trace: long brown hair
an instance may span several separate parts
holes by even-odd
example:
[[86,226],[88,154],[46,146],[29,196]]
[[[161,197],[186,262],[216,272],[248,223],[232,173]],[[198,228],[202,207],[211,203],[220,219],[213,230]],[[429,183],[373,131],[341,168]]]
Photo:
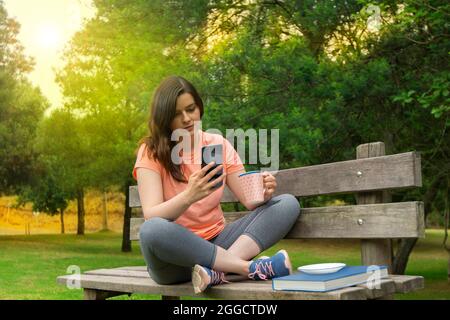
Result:
[[164,79],[155,91],[151,105],[151,114],[148,122],[149,134],[140,141],[139,145],[145,143],[147,147],[147,154],[149,158],[153,158],[161,163],[161,164],[171,175],[176,181],[187,183],[186,179],[182,173],[180,166],[172,162],[171,155],[172,148],[176,145],[176,141],[171,140],[172,131],[170,125],[176,114],[176,103],[179,96],[185,93],[191,94],[196,104],[200,109],[200,116],[203,117],[203,102],[195,87],[188,81],[182,77],[178,76],[171,76]]

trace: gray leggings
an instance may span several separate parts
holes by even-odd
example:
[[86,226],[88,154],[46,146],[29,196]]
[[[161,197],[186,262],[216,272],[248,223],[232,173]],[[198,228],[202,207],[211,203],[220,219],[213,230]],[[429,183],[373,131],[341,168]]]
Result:
[[174,222],[158,217],[152,218],[144,222],[140,229],[140,238],[141,250],[146,262],[148,271],[153,280],[160,284],[171,284],[190,281],[191,277],[192,267],[196,264],[211,268],[215,261],[217,246],[227,249],[242,235],[247,235],[255,241],[263,252],[285,237],[296,221],[300,212],[300,205],[296,198],[288,193],[273,197],[265,204],[260,206],[243,217],[225,226],[224,230],[215,238],[208,240],[203,239],[184,227]]

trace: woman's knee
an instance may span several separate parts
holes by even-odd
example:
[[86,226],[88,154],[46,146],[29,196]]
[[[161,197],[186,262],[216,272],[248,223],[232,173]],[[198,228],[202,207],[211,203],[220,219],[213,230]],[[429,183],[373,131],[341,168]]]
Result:
[[300,213],[300,205],[298,200],[291,194],[282,194],[278,196],[277,195],[277,200],[279,200],[280,204],[281,207],[282,205],[282,209],[281,211],[282,213],[287,215],[293,219],[293,221],[297,219]]
[[171,222],[166,219],[158,217],[154,217],[147,220],[142,224],[140,228],[139,235],[141,243],[145,244],[149,246],[155,244],[155,242],[160,241],[164,238],[165,235],[169,234],[167,229],[168,229]]

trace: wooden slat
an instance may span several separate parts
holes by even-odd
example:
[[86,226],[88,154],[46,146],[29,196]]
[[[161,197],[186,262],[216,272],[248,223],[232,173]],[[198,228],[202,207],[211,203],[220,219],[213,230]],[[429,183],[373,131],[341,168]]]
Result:
[[[298,220],[286,237],[287,239],[306,238],[354,238],[358,239],[391,238],[413,238],[418,237],[423,238],[425,234],[423,202],[402,202],[394,203],[344,206],[309,208],[302,209]],[[141,218],[131,218],[130,240],[139,240],[139,229],[144,220]],[[238,212],[236,213],[225,213],[227,224],[247,214],[247,212]]]
[[422,172],[421,163],[421,157],[419,152],[414,152],[414,162],[413,166],[415,170],[414,176],[415,182],[414,184],[417,186],[422,186],[422,175],[421,170]]
[[138,270],[116,269],[96,269],[98,270],[93,270],[84,272],[84,274],[94,275],[111,276],[125,277],[144,278],[150,278],[149,274],[145,269],[145,272]]
[[136,241],[140,239],[139,234],[140,227],[144,222],[145,221],[144,218],[131,218],[130,221],[130,240],[132,241]]
[[379,286],[370,287],[366,284],[361,284],[356,286],[362,288],[365,290],[365,294],[367,299],[376,299],[387,296],[388,295],[394,294],[396,289],[396,286],[393,280],[389,278],[385,278],[387,279],[381,279],[378,285]]
[[[126,266],[115,268],[90,270],[83,273],[83,274],[98,275],[113,276],[117,276],[121,277],[124,276],[138,278],[151,278],[148,272],[146,266]],[[392,280],[395,284],[395,293],[406,293],[418,290],[424,288],[424,277],[420,276],[410,275],[394,275],[390,274],[388,279]],[[236,275],[227,276],[227,279],[235,279],[235,281],[242,280],[246,280],[241,276]],[[366,285],[358,285],[361,287],[366,288]]]
[[[226,278],[231,281],[239,281],[228,285],[217,286],[199,296],[211,298],[234,299],[253,299],[245,296],[247,292],[251,296],[261,299],[376,299],[394,293],[407,293],[424,288],[424,280],[422,276],[391,275],[387,278],[381,280],[379,288],[369,288],[365,283],[352,287],[325,293],[319,293],[297,292],[291,293],[272,290],[270,281],[263,282],[247,280],[237,275]],[[198,296],[193,293],[191,282],[174,285],[159,285],[152,280],[147,272],[143,272],[147,268],[139,266],[110,269],[101,269],[88,271],[80,276],[81,286],[92,299],[97,299],[129,293],[160,294],[168,296]],[[60,276],[56,281],[61,284],[65,284],[72,276]],[[100,290],[97,295],[92,289]]]
[[[398,293],[406,293],[415,291],[424,288],[424,279],[422,276],[400,275],[389,275],[389,278],[380,280],[380,288],[370,288],[365,284],[358,285],[358,287],[365,288],[367,299],[373,299],[381,297],[387,294]],[[142,278],[151,278],[148,272],[146,266],[138,266],[134,267],[125,267],[110,269],[98,269],[85,272],[84,274],[110,276]],[[245,280],[242,276],[236,275],[227,275],[227,281],[241,281]]]
[[420,164],[420,154],[416,152],[409,152],[399,154],[363,159],[352,160],[283,170],[280,170],[277,175],[277,194],[289,193],[298,196],[311,196],[329,194],[363,192],[379,190],[385,190],[401,188],[420,187],[421,178],[415,176],[420,174],[421,170],[416,167]]
[[147,266],[126,266],[122,267],[115,268],[113,269],[120,270],[129,270],[136,271],[147,272]]
[[[93,275],[112,276],[124,277],[145,278],[150,278],[150,276],[146,268],[147,267],[139,267],[135,269],[124,268],[106,269],[100,269],[88,271],[83,274]],[[231,275],[227,275],[226,278],[229,281],[235,281],[235,282],[239,281],[248,280],[242,276],[233,274]]]
[[394,280],[396,288],[396,293],[406,293],[415,291],[424,288],[424,277],[420,276],[402,275],[390,275],[390,277]]
[[122,295],[125,293],[121,292],[107,291],[102,290],[98,290],[84,289],[84,300],[105,300],[108,298]]
[[[357,287],[350,287],[324,293],[306,292],[273,291],[271,281],[248,281],[229,283],[213,287],[200,294],[195,294],[191,282],[172,285],[160,285],[154,282],[151,278],[107,276],[87,274],[81,274],[80,279],[81,287],[83,288],[100,290],[105,291],[130,293],[147,294],[156,294],[166,296],[191,296],[218,299],[234,299],[253,300],[268,299],[311,300],[345,300],[354,299],[361,300],[366,299],[366,292],[365,288]],[[71,281],[69,276],[62,276],[57,278],[58,283],[65,285],[67,281]]]
[[[422,186],[420,153],[416,152],[408,152],[399,154],[363,159],[345,161],[304,167],[281,170],[276,174],[277,182],[278,186],[275,195],[286,193],[292,194],[296,196],[309,196],[329,194],[348,193],[374,191],[378,190],[417,187]],[[140,204],[137,186],[131,186],[129,207],[140,207]],[[226,187],[221,202],[237,202],[236,198]]]
[[141,207],[141,205],[139,197],[138,186],[136,185],[134,186],[130,186],[129,189],[129,207],[133,208],[137,207]]

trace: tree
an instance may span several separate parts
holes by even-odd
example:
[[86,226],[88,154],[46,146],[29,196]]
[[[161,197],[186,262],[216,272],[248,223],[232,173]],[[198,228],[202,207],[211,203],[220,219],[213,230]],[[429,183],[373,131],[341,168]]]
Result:
[[[39,126],[37,137],[35,141],[35,150],[40,156],[37,162],[41,164],[41,171],[36,173],[32,187],[31,197],[26,195],[31,193],[25,191],[25,198],[31,198],[35,206],[40,206],[41,202],[46,208],[58,209],[61,213],[65,208],[65,204],[72,199],[77,199],[78,215],[77,235],[83,235],[85,231],[84,192],[91,182],[91,173],[92,153],[89,148],[91,147],[85,133],[85,124],[82,119],[78,118],[69,112],[62,110],[56,110],[52,112],[48,118],[43,119]],[[48,210],[45,212],[55,213],[55,211]],[[47,187],[43,186],[44,183],[50,184]]]
[[35,183],[29,185],[23,188],[19,196],[18,205],[22,205],[28,202],[31,202],[33,211],[45,212],[51,215],[60,214],[61,234],[65,234],[64,217],[64,212],[68,205],[69,199],[73,198],[73,195],[68,194],[63,185],[62,175],[58,174],[58,170],[64,170],[64,168],[59,166],[58,167],[54,166],[51,170],[49,163],[47,167],[47,172],[43,172],[40,176],[35,175]]
[[48,106],[48,102],[44,99],[39,90],[31,85],[25,78],[25,74],[31,70],[33,65],[32,60],[24,55],[22,46],[17,39],[20,26],[15,20],[8,18],[7,13],[3,6],[3,2],[0,1],[0,127],[0,194],[5,193],[12,194],[29,182],[29,172],[33,170],[33,165],[37,156],[33,151],[32,145],[38,121],[42,118],[44,111]]
[[32,59],[24,55],[24,48],[18,40],[17,37],[20,29],[20,25],[16,20],[9,18],[6,10],[4,7],[3,1],[0,1],[0,44],[1,42],[0,51],[0,69],[15,78],[23,78],[23,75],[31,71],[34,63]]

